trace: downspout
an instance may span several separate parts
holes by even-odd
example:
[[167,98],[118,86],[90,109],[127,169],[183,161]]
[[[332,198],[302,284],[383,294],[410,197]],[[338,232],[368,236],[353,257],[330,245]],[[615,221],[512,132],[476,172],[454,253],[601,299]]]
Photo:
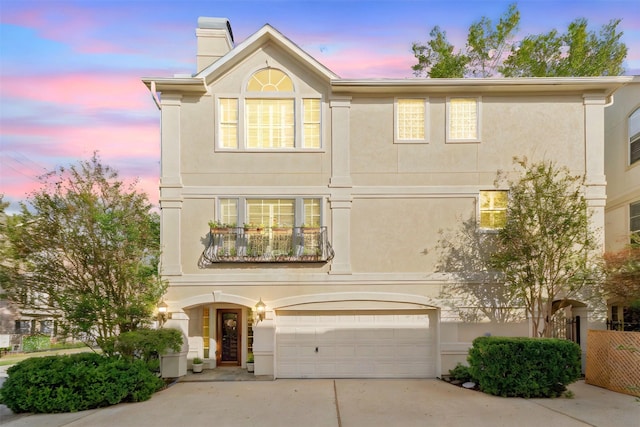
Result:
[[163,110],[162,109],[158,93],[156,89],[156,82],[151,80],[150,91],[155,104],[159,110]]
[[614,104],[614,95],[613,93],[607,97],[607,102],[604,106],[604,108],[608,107]]

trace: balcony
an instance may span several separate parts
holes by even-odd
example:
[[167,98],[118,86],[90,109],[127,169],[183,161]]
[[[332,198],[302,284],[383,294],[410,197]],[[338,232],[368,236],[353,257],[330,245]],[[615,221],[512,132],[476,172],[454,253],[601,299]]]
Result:
[[282,228],[272,227],[251,229],[237,228],[221,228],[211,229],[208,243],[199,260],[199,268],[205,268],[218,263],[311,263],[328,262],[333,258],[334,252],[328,240],[326,227],[315,227],[311,228],[295,227]]

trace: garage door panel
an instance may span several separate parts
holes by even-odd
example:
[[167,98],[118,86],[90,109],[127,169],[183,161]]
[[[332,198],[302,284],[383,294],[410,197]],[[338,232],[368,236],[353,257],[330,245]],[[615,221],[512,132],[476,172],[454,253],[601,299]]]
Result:
[[435,346],[433,341],[435,336],[434,325],[429,325],[429,311],[415,312],[384,312],[350,313],[327,311],[314,313],[296,312],[277,313],[276,354],[277,376],[283,378],[320,378],[341,377],[368,378],[409,377],[422,378],[435,376]]

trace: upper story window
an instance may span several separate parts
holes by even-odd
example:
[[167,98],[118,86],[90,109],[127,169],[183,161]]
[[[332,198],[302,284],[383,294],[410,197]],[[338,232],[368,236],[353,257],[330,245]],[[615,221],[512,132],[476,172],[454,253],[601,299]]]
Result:
[[395,104],[395,142],[428,142],[428,102],[428,98],[397,98]]
[[447,125],[446,129],[447,137],[447,142],[480,142],[480,97],[452,97],[447,99]]
[[638,201],[630,204],[630,231],[632,243],[636,242],[640,243],[640,201]]
[[508,191],[504,190],[492,190],[488,191],[480,191],[480,203],[479,214],[480,220],[479,224],[481,229],[496,230],[503,228],[506,224],[507,217],[508,197]]
[[306,98],[297,93],[290,77],[279,69],[267,68],[258,71],[251,76],[246,85],[245,89],[239,97],[219,97],[217,101],[218,149],[241,150],[280,150],[321,149],[321,105],[320,98]]
[[629,116],[628,123],[628,132],[630,148],[629,149],[630,156],[629,164],[633,164],[640,160],[640,108],[638,108]]
[[245,224],[253,224],[265,227],[290,227],[311,226],[317,227],[322,225],[321,206],[321,198],[240,198],[220,198],[217,219],[222,224],[234,224],[239,227]]

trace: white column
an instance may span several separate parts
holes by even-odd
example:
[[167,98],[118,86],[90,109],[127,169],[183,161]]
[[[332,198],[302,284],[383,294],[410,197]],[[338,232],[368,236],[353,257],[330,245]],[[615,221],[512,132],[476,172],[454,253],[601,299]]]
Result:
[[276,329],[274,317],[274,312],[268,309],[265,314],[265,319],[254,325],[253,330],[254,341],[253,341],[254,367],[254,375],[269,375],[274,376],[275,366],[274,367],[275,359],[274,355],[275,349],[275,342],[276,338],[275,333]]
[[350,245],[350,234],[352,199],[351,191],[352,187],[352,182],[350,164],[350,113],[351,97],[339,97],[331,100],[331,126],[332,168],[330,184],[331,194],[329,199],[331,212],[331,241],[335,255],[331,265],[330,274],[351,274]]
[[333,98],[330,103],[331,111],[331,146],[332,166],[330,187],[352,187],[350,164],[350,113],[351,97]]
[[166,276],[181,275],[180,229],[182,202],[181,192],[182,188],[180,162],[180,148],[181,140],[180,135],[181,95],[162,94],[161,143],[161,168],[160,191],[161,223],[161,274]]
[[604,171],[604,109],[607,100],[605,94],[583,94],[585,129],[585,157],[586,199],[592,214],[592,227],[599,240],[599,245],[604,251],[604,236],[606,193],[606,179]]

